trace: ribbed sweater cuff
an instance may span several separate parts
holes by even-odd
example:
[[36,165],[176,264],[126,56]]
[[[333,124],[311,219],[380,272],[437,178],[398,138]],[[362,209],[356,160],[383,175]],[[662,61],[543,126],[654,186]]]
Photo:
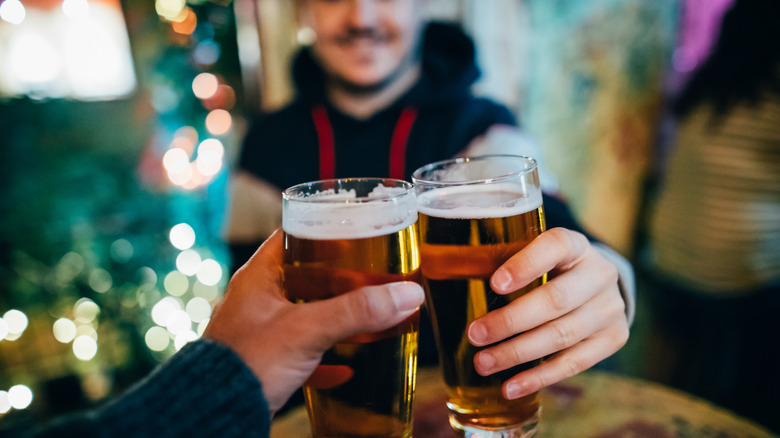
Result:
[[269,410],[262,393],[261,384],[235,352],[225,346],[209,340],[202,339],[186,345],[174,356],[151,373],[148,377],[95,413],[103,432],[100,436],[160,437],[268,437],[270,422]]

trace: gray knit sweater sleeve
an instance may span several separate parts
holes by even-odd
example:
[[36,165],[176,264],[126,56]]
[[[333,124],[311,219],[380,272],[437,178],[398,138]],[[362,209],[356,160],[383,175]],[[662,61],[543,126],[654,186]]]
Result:
[[151,374],[124,393],[98,409],[84,413],[62,418],[36,433],[34,438],[85,437],[173,438],[178,437],[268,437],[270,425],[269,409],[261,391],[261,385],[252,372],[231,349],[215,342],[201,339],[187,345],[165,363],[154,370]]

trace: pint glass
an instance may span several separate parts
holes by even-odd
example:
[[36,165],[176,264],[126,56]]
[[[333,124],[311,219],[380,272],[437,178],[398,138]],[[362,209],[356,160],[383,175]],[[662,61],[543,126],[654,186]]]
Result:
[[[288,298],[294,302],[305,302],[333,297],[363,286],[410,280],[419,282],[419,240],[414,190],[410,183],[398,180],[366,178],[318,181],[295,186],[283,191],[284,258],[283,263],[284,287]],[[402,438],[411,437],[413,392],[415,386],[419,311],[397,325],[379,333],[365,333],[345,339],[326,352],[320,364],[303,386],[313,437],[373,437]]]
[[529,437],[534,435],[540,411],[538,393],[514,400],[506,400],[501,393],[501,384],[516,374],[535,365],[538,361],[520,365],[486,377],[480,376],[473,367],[474,355],[481,349],[471,345],[467,338],[467,327],[473,321],[491,311],[505,305],[546,281],[545,275],[528,286],[508,295],[498,295],[490,289],[490,277],[498,267],[546,229],[536,161],[524,156],[494,156],[459,158],[431,164],[416,170],[413,175],[420,215],[421,267],[427,307],[431,316],[445,382],[447,387],[450,423],[455,430],[467,437]]

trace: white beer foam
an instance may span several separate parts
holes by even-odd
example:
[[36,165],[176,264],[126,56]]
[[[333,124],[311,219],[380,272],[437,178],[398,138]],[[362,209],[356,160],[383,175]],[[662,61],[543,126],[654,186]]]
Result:
[[386,187],[380,184],[366,197],[359,200],[353,190],[329,190],[317,193],[301,199],[297,202],[294,197],[291,201],[285,200],[285,209],[283,217],[283,229],[288,233],[300,238],[320,240],[369,238],[394,233],[409,227],[417,221],[417,213],[414,194],[410,193],[409,196],[392,196],[405,193],[407,189]]
[[452,219],[471,219],[502,218],[521,214],[538,209],[542,204],[542,194],[540,189],[531,187],[530,193],[522,193],[515,184],[483,184],[446,187],[431,190],[418,195],[418,211],[429,216]]

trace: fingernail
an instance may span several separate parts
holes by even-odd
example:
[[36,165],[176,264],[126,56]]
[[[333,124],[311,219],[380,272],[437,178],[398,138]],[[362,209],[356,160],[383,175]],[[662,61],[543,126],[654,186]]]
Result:
[[481,345],[485,344],[487,336],[487,331],[483,324],[477,322],[473,322],[470,326],[468,332],[468,336],[471,342],[476,345]]
[[506,385],[505,391],[505,395],[507,399],[515,399],[521,397],[521,386],[517,383],[511,382]]
[[493,285],[498,289],[503,290],[508,289],[511,283],[512,279],[510,274],[504,269],[501,268],[495,272],[492,277],[492,281]]
[[391,296],[398,310],[404,312],[413,310],[419,307],[422,303],[424,299],[424,294],[422,289],[418,284],[411,282],[390,283],[389,288]]
[[493,369],[495,362],[494,358],[491,354],[484,352],[480,352],[476,357],[477,362],[479,370],[483,373],[489,373]]

